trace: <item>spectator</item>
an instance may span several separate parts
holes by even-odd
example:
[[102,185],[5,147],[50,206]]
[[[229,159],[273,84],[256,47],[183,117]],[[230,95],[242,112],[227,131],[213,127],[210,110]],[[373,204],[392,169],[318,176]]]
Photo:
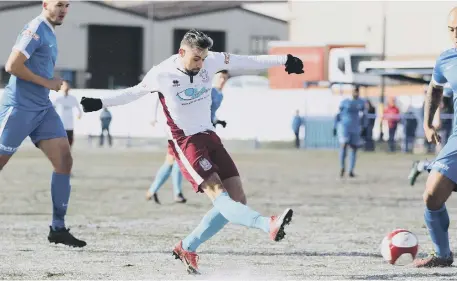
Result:
[[70,85],[66,80],[62,84],[60,91],[64,94],[60,96],[54,101],[54,106],[63,123],[66,132],[70,147],[71,148],[73,144],[74,138],[74,118],[73,109],[78,109],[78,114],[77,118],[80,119],[82,116],[82,111],[79,105],[77,98],[69,93],[70,89]]
[[303,124],[303,119],[299,114],[299,110],[296,110],[296,113],[292,121],[292,129],[295,135],[295,146],[296,148],[300,148],[300,137],[299,135],[300,129]]
[[397,128],[398,123],[400,119],[400,112],[398,108],[395,103],[395,98],[393,97],[389,97],[388,100],[388,104],[384,111],[384,115],[383,119],[387,121],[387,123],[389,131],[389,135],[388,144],[389,152],[393,152],[396,150],[395,145],[395,135]]
[[373,140],[373,129],[375,124],[376,114],[376,110],[374,106],[372,104],[369,99],[367,99],[365,104],[367,113],[367,119],[368,119],[364,137],[365,143],[365,151],[374,151],[375,149],[375,144]]
[[404,142],[403,151],[406,153],[412,153],[415,141],[417,126],[418,128],[418,121],[411,107],[409,107],[407,111],[404,115],[402,119],[404,128]]
[[108,142],[110,147],[112,146],[112,137],[111,137],[109,128],[112,120],[112,116],[110,111],[106,108],[104,108],[100,115],[101,125],[100,145],[101,146],[103,146],[104,142],[104,131],[107,131]]

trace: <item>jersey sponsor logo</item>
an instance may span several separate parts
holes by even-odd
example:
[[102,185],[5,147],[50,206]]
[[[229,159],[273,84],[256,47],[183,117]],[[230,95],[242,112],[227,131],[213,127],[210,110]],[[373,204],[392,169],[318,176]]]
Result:
[[223,53],[225,58],[224,61],[225,64],[229,64],[230,62],[230,54],[228,53],[224,53],[226,52]]
[[30,37],[37,41],[39,41],[40,37],[39,35],[35,33],[28,29],[26,29],[22,31],[21,36],[24,37]]
[[211,163],[205,158],[201,158],[199,161],[199,163],[203,170],[206,171],[210,170],[212,167]]
[[210,89],[204,87],[200,89],[194,88],[188,88],[185,90],[178,93],[177,94],[178,98],[185,101],[188,101],[196,99],[203,95],[205,93],[209,91]]
[[438,161],[435,161],[432,165],[432,167],[440,169],[447,171],[449,168],[449,166],[445,164]]
[[201,78],[203,82],[208,82],[209,80],[209,76],[207,70],[203,69],[201,69],[199,73],[199,75]]
[[0,150],[3,151],[12,153],[16,152],[18,148],[16,147],[12,147],[6,146],[2,144],[0,144]]

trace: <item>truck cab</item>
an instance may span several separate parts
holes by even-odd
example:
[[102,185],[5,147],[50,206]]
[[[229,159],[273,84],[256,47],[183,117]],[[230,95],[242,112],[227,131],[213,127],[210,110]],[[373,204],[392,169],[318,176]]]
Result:
[[381,82],[381,76],[377,75],[373,75],[366,73],[361,73],[359,70],[359,66],[361,62],[372,61],[381,61],[383,55],[367,52],[365,48],[334,48],[329,51],[328,78],[330,83],[354,84],[358,84],[379,85]]

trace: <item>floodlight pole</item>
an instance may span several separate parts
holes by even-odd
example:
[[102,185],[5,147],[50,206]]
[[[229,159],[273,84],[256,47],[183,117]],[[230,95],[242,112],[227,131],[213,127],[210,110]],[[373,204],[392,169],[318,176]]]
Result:
[[[382,2],[382,14],[383,18],[382,29],[382,60],[384,61],[386,58],[386,6],[386,2]],[[381,85],[380,104],[379,109],[383,111],[384,107],[385,97],[385,77],[386,76],[382,75],[381,80]],[[379,141],[382,142],[383,140],[382,120],[381,119],[380,126],[380,136]],[[382,116],[383,112],[380,112],[379,115]]]

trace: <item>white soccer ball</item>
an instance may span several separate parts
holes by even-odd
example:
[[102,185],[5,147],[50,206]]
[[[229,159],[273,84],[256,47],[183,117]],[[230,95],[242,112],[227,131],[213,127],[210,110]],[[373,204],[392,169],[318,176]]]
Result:
[[404,229],[396,229],[387,235],[383,240],[381,244],[381,253],[384,259],[388,262],[393,265],[406,265],[411,263],[415,258],[417,254],[419,245],[416,235],[409,231]]

